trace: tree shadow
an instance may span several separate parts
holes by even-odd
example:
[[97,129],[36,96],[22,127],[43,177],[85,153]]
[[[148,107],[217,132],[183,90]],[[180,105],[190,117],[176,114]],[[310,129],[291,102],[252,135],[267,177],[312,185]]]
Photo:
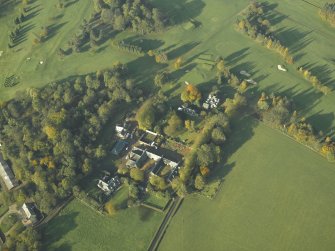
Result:
[[315,114],[309,117],[307,117],[307,121],[317,129],[327,132],[331,130],[333,126],[332,127],[334,119],[335,118],[334,113],[323,113],[322,115],[322,111],[320,111]]
[[14,47],[18,45],[27,40],[27,33],[35,27],[35,24],[33,24],[29,23],[31,24],[26,24],[22,26],[20,30],[19,35],[15,37],[13,47]]
[[192,64],[189,64],[180,69],[177,70],[171,73],[170,76],[172,82],[176,82],[180,80],[185,74],[193,70],[196,66],[196,64],[194,63],[190,63]]
[[[45,241],[46,245],[47,246],[51,245],[56,242],[63,238],[66,234],[73,230],[77,227],[77,224],[75,220],[78,217],[79,213],[77,212],[72,212],[62,215],[60,215],[55,218],[48,223],[47,229],[42,229],[45,231],[41,231],[43,240]],[[62,250],[59,247],[55,250]]]
[[71,251],[72,249],[72,245],[68,243],[64,243],[59,246],[54,248],[48,249],[51,251]]
[[69,7],[74,4],[78,2],[80,0],[74,0],[70,1],[67,1],[64,6],[65,8]]
[[126,43],[129,43],[133,45],[141,47],[144,50],[142,51],[155,50],[164,45],[164,41],[156,39],[145,39],[138,36],[135,36],[127,38],[123,41]]
[[111,26],[109,24],[105,24],[103,23],[99,25],[94,28],[102,33],[102,36],[100,40],[98,41],[97,42],[98,45],[102,45],[104,43],[108,40],[114,38],[120,31],[113,30]]
[[278,4],[277,3],[273,3],[265,2],[261,4],[263,5],[262,6],[265,14],[265,18],[270,21],[271,25],[275,25],[281,22],[288,17],[288,16],[281,13],[275,10],[278,6]]
[[297,52],[301,50],[307,46],[313,41],[309,38],[305,38],[313,31],[303,32],[300,31],[296,28],[279,28],[279,29],[275,31],[276,36],[281,42],[284,46],[288,47],[290,52],[293,53]]
[[[40,9],[37,9],[33,11],[29,10],[31,11],[29,11],[30,13],[24,17],[24,22],[28,21],[39,14],[42,9],[43,8],[38,8]],[[38,5],[34,7],[34,9],[39,7],[41,5]]]
[[194,48],[201,43],[197,42],[191,42],[189,43],[183,44],[183,45],[179,47],[172,50],[173,51],[168,52],[168,57],[170,60],[181,56],[188,52]]
[[311,73],[319,79],[322,85],[327,85],[332,88],[333,91],[335,88],[335,84],[333,78],[332,80],[332,75],[334,72],[334,70],[331,70],[328,64],[320,65],[316,65],[316,63],[307,63],[302,65],[302,66],[304,69],[308,69]]
[[9,11],[14,9],[17,4],[19,4],[19,1],[13,0],[1,0],[0,3],[0,18],[8,13]]
[[193,0],[189,1],[185,0],[176,0],[162,1],[154,0],[152,5],[158,5],[163,13],[170,18],[170,21],[171,25],[177,25],[193,19],[200,15],[205,6],[206,5],[204,1],[200,0]]
[[138,211],[140,220],[144,222],[148,221],[153,217],[153,213],[152,209],[147,208],[142,206],[140,206],[139,208],[138,206]]
[[64,23],[57,24],[53,24],[48,26],[48,35],[46,41],[50,40],[53,36],[54,37],[57,33],[67,22],[62,22]]
[[160,71],[167,66],[165,65],[167,64],[162,64],[156,63],[154,58],[147,55],[140,57],[128,63],[127,64],[128,69],[130,69],[131,75],[135,82],[137,82],[139,87],[142,87],[144,91],[150,93],[152,92],[155,74],[156,73]]
[[308,53],[301,52],[301,53],[296,54],[294,57],[294,62],[297,62],[298,61]]
[[231,71],[235,73],[235,74],[239,74],[240,71],[245,71],[252,75],[254,75],[259,71],[253,70],[256,68],[256,64],[254,62],[246,61],[248,62],[244,62],[237,65],[232,68]]
[[250,48],[251,47],[247,47],[245,48],[244,48],[235,52],[234,52],[225,58],[225,60],[227,63],[227,65],[234,65],[239,61],[246,57],[249,54],[248,51]]

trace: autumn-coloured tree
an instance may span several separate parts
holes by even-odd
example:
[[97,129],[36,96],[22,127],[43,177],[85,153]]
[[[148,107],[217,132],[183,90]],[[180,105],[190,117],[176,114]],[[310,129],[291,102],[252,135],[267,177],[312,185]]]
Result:
[[143,181],[144,179],[144,171],[143,171],[140,169],[136,168],[132,168],[130,171],[130,176],[133,180],[138,181]]
[[205,184],[205,180],[203,176],[198,174],[196,177],[194,184],[194,187],[199,190],[202,190],[204,188]]
[[112,216],[116,214],[117,210],[115,206],[112,201],[110,201],[106,203],[104,207],[106,211],[108,214],[108,215]]
[[180,69],[182,62],[182,58],[180,57],[178,57],[175,62],[174,64],[174,68],[177,70]]
[[58,133],[55,127],[54,127],[50,125],[46,125],[43,129],[43,132],[47,135],[48,139],[53,140],[55,140],[57,138],[58,134]]
[[181,100],[184,102],[188,102],[192,103],[198,101],[200,101],[201,97],[201,94],[197,87],[191,84],[188,84],[185,88],[181,94]]

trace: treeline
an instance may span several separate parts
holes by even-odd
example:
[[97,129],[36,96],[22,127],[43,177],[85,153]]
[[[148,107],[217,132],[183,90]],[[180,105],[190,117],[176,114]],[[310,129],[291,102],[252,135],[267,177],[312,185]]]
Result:
[[26,4],[22,4],[22,6],[20,14],[16,17],[14,19],[15,28],[9,33],[9,39],[8,48],[12,48],[19,44],[22,41],[24,34],[23,34],[25,29],[24,28],[22,25],[27,19],[29,8],[24,6],[28,5]]
[[16,177],[24,184],[21,188],[10,193],[5,193],[11,196],[10,200],[22,203],[29,198],[34,200],[42,211],[47,213],[62,199],[67,197],[72,191],[72,187],[85,175],[89,173],[98,165],[98,161],[106,155],[107,146],[99,144],[97,138],[105,124],[113,115],[115,106],[121,102],[131,102],[134,98],[138,99],[142,92],[137,88],[133,88],[133,82],[129,79],[126,67],[121,64],[116,64],[112,69],[97,72],[96,74],[79,77],[72,81],[64,81],[58,84],[50,84],[41,89],[30,89],[26,92],[20,94],[14,99],[2,105],[0,116],[0,129],[1,149],[5,159],[11,163]]
[[238,30],[243,32],[253,39],[259,42],[264,46],[277,52],[285,59],[287,63],[292,64],[293,62],[293,57],[291,56],[287,47],[283,46],[279,40],[275,38],[274,34],[271,31],[271,25],[270,21],[266,19],[266,12],[261,3],[256,2],[252,2],[247,8],[245,12],[238,18],[236,22],[236,26]]
[[326,95],[330,93],[331,93],[331,89],[327,86],[323,85],[317,77],[313,75],[312,74],[309,70],[302,68],[304,67],[299,67],[298,70],[304,77],[307,80],[312,84],[314,88],[315,88],[319,91]]
[[229,67],[227,67],[224,61],[221,57],[219,57],[216,63],[216,73],[217,83],[218,85],[222,85],[224,83],[228,84],[235,89],[240,93],[244,93],[247,89],[248,88],[248,84],[245,80],[241,81],[235,74],[231,72]]
[[328,22],[333,26],[335,26],[335,3],[327,3],[322,7],[324,8],[320,9],[319,14],[322,20],[324,20]]
[[273,94],[269,96],[264,93],[263,92],[257,103],[257,109],[259,113],[261,120],[265,122],[268,125],[272,127],[280,130],[293,138],[297,141],[320,153],[324,156],[330,161],[335,161],[335,144],[333,140],[329,137],[325,137],[322,132],[318,133],[314,130],[312,125],[306,122],[305,118],[299,118],[297,113],[294,109],[294,105],[291,100],[286,97],[282,97],[273,95]]
[[120,41],[112,41],[111,45],[119,49],[133,54],[141,56],[144,55],[144,52],[142,48],[138,46],[133,45],[126,43],[122,40]]
[[157,8],[153,8],[147,1],[143,0],[118,0],[114,1],[108,0],[94,0],[94,7],[96,12],[100,14],[100,19],[103,23],[111,25],[114,30],[124,30],[128,28],[137,33],[144,34],[149,33],[155,31],[160,31],[165,27],[166,19],[163,15]]

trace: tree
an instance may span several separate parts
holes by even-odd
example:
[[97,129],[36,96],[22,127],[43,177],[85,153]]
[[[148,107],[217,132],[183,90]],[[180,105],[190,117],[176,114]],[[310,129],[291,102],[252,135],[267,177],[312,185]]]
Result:
[[180,57],[178,57],[175,62],[174,64],[174,68],[177,70],[180,69],[182,62],[182,58]]
[[205,184],[205,180],[203,176],[198,174],[196,177],[194,185],[196,189],[201,190],[204,188]]
[[137,112],[136,117],[136,119],[138,123],[140,128],[145,130],[146,129],[151,129],[155,121],[155,112],[152,100],[146,100],[148,101],[144,102]]
[[161,190],[165,190],[167,187],[167,185],[165,179],[162,177],[154,175],[151,175],[149,179],[150,184],[157,188],[157,189]]
[[130,176],[133,180],[138,181],[143,181],[144,179],[144,171],[140,169],[136,168],[132,168],[130,171]]
[[200,166],[208,166],[214,163],[215,161],[215,155],[213,150],[211,146],[207,144],[203,144],[205,145],[201,145],[197,152],[197,160]]
[[138,187],[136,185],[132,184],[130,184],[129,187],[129,197],[134,199],[138,199],[139,191]]
[[187,192],[187,188],[184,182],[178,177],[174,179],[173,179],[171,183],[172,189],[176,192],[179,197],[183,197],[186,196]]
[[185,128],[190,131],[193,132],[195,129],[195,121],[191,120],[186,120],[185,123]]
[[182,132],[183,126],[183,122],[179,116],[174,112],[170,115],[170,117],[168,121],[168,125],[169,126],[165,127],[164,132],[168,135],[174,137],[178,135]]
[[50,125],[46,125],[43,129],[44,132],[50,140],[54,140],[58,137],[58,133],[55,127],[54,127]]
[[214,142],[219,145],[224,143],[226,141],[226,137],[222,128],[220,127],[216,127],[218,128],[214,128],[211,134],[211,135],[213,142]]
[[184,102],[188,102],[192,103],[198,101],[200,101],[201,97],[201,94],[197,87],[191,84],[188,84],[184,89],[182,93],[181,94],[181,100]]
[[117,212],[117,208],[115,206],[112,201],[110,201],[106,203],[104,207],[106,211],[109,214],[107,215],[114,216]]

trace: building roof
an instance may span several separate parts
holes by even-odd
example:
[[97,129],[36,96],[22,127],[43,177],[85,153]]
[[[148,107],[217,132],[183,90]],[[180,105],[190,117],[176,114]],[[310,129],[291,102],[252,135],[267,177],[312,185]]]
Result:
[[33,218],[31,217],[36,217],[35,206],[33,203],[24,203],[21,209],[22,209],[21,211],[24,218],[29,219]]
[[139,167],[143,165],[147,159],[148,157],[145,150],[135,147],[133,147],[132,151],[128,154],[127,158],[128,160],[126,164],[129,167]]
[[12,189],[13,187],[17,186],[17,182],[15,178],[14,174],[8,165],[3,159],[1,152],[0,155],[0,175],[4,182],[8,190]]
[[112,154],[117,155],[119,155],[128,144],[126,141],[120,140],[115,144],[115,145],[112,150]]

